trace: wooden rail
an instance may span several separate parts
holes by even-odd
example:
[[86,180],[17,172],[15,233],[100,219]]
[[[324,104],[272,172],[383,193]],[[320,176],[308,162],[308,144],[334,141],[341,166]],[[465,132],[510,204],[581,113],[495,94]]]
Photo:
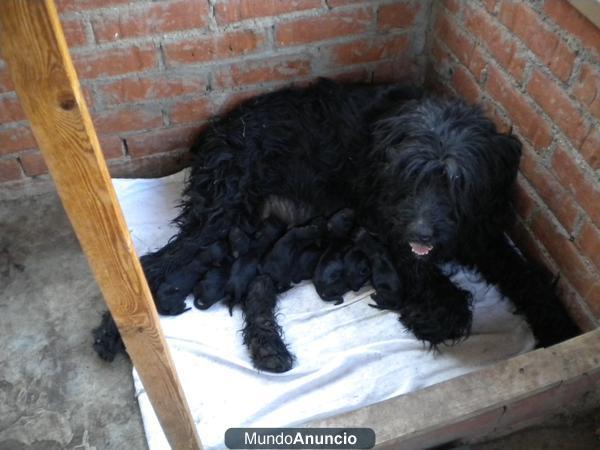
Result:
[[138,372],[169,442],[174,449],[201,449],[201,443],[161,329],[150,291],[137,257],[113,188],[94,128],[83,97],[62,30],[53,0],[0,0],[0,42],[2,54],[8,65],[16,90],[67,213],[110,310],[121,332],[129,354]]

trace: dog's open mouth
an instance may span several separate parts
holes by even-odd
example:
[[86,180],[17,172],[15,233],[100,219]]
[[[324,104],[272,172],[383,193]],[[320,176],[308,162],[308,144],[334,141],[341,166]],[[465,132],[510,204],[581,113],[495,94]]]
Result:
[[412,242],[409,244],[411,248],[412,252],[419,256],[424,256],[430,253],[434,246],[430,246]]

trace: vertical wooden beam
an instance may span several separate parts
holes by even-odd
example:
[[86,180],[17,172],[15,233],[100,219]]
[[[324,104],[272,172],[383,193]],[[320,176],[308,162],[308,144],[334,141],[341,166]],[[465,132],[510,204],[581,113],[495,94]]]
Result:
[[0,43],[3,56],[8,64],[14,85],[67,213],[110,310],[120,330],[128,351],[138,372],[169,442],[174,449],[201,449],[197,431],[162,333],[152,298],[136,254],[114,191],[93,125],[90,118],[68,50],[53,0],[0,0]]

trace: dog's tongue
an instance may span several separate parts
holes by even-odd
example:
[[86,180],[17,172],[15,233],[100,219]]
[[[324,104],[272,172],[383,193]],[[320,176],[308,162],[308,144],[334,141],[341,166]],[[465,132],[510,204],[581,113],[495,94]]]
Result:
[[420,256],[423,256],[428,254],[433,248],[432,246],[422,245],[424,244],[413,243],[409,243],[409,244],[411,248],[412,252]]

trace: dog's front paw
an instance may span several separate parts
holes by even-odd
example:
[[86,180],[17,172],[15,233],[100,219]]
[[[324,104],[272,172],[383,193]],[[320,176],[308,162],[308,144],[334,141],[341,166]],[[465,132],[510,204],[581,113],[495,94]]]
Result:
[[421,293],[422,298],[417,302],[412,302],[400,308],[400,320],[418,339],[428,343],[434,348],[443,343],[452,344],[464,339],[469,335],[472,321],[471,300],[471,294],[448,282],[448,283],[435,289],[430,288],[425,290]]

